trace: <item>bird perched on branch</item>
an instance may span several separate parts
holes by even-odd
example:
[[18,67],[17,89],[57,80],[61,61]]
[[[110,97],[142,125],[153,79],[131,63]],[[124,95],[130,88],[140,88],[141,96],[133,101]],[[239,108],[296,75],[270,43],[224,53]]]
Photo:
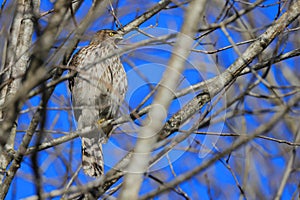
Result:
[[96,177],[102,175],[104,172],[104,168],[102,148],[102,143],[105,143],[112,131],[113,126],[109,125],[104,128],[99,128],[103,122],[116,117],[120,106],[124,100],[127,89],[127,80],[125,71],[118,55],[113,53],[116,51],[118,42],[122,39],[122,35],[114,30],[100,30],[93,36],[89,45],[84,47],[77,52],[72,59],[69,65],[72,67],[76,68],[77,75],[69,81],[69,86],[72,96],[72,101],[74,113],[77,123],[77,129],[82,130],[89,126],[91,130],[81,136],[82,146],[82,167],[87,175]]

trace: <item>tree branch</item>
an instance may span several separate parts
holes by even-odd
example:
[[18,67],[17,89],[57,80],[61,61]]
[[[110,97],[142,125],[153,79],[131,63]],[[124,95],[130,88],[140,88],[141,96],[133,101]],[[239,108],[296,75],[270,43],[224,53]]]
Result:
[[[282,118],[284,116],[288,113],[293,106],[297,104],[300,99],[300,95],[299,94],[289,101],[287,105],[283,106],[281,106],[280,112],[279,112],[272,117],[267,123],[260,126],[256,129],[256,131],[251,134],[247,137],[239,137],[237,141],[236,142],[232,144],[232,146],[218,153],[212,158],[205,162],[201,165],[191,170],[184,174],[178,176],[175,180],[171,181],[170,182],[160,186],[159,188],[139,198],[139,200],[143,200],[150,199],[172,188],[186,180],[190,179],[192,177],[208,168],[217,161],[237,149],[251,141],[256,137],[265,133],[273,128]],[[194,130],[190,130],[191,133]]]
[[166,116],[167,111],[176,89],[181,72],[184,68],[184,64],[186,59],[190,53],[190,49],[192,45],[194,35],[196,32],[196,28],[203,12],[205,9],[206,1],[200,0],[193,0],[190,4],[186,13],[184,23],[182,27],[181,34],[178,35],[177,41],[174,47],[173,53],[168,65],[169,66],[166,71],[158,88],[158,91],[151,108],[145,121],[145,126],[141,127],[138,134],[139,137],[134,150],[134,154],[127,168],[127,173],[124,178],[123,188],[118,199],[137,199],[140,186],[142,182],[143,172],[145,172],[148,167],[151,152],[153,147],[157,140],[158,136],[157,134],[163,125],[163,121]]

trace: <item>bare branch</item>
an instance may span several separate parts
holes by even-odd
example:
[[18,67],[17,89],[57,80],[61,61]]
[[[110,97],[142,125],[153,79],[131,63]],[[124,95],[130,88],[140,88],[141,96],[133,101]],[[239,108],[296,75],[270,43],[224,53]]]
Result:
[[285,115],[290,111],[291,107],[292,107],[300,100],[300,96],[299,94],[289,101],[289,102],[286,106],[282,106],[282,110],[272,117],[268,123],[264,124],[257,128],[257,130],[251,134],[250,133],[250,137],[240,137],[239,140],[232,144],[232,146],[215,155],[214,157],[205,162],[201,165],[186,173],[179,176],[174,180],[170,182],[163,185],[156,190],[153,191],[141,197],[140,200],[144,200],[152,198],[183,182],[184,181],[203,171],[220,159],[235,150],[246,144],[252,140],[259,135],[266,133],[269,130]]
[[153,103],[153,107],[150,109],[148,117],[146,121],[148,124],[141,128],[139,132],[139,140],[138,140],[134,151],[135,153],[131,160],[127,169],[129,173],[125,175],[123,189],[118,199],[137,199],[138,193],[142,180],[143,172],[145,172],[148,166],[150,152],[157,140],[158,135],[157,134],[163,125],[163,121],[166,116],[167,111],[176,89],[179,77],[184,67],[185,59],[188,57],[193,40],[192,39],[196,31],[196,28],[206,5],[206,1],[198,0],[200,1],[194,0],[189,6],[181,32],[177,39],[177,43],[175,45],[173,54],[169,62],[169,66],[162,80],[157,94]]

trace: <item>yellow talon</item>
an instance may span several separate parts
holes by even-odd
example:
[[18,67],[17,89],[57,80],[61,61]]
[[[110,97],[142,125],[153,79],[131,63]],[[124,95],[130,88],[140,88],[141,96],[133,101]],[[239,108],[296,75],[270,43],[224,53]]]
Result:
[[106,120],[103,118],[97,121],[98,126],[99,125],[100,125]]

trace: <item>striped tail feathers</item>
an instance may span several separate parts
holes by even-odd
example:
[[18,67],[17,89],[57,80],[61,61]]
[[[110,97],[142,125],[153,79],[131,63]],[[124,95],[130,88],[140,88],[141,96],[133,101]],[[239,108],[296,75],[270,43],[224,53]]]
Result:
[[98,177],[104,174],[104,162],[103,158],[102,145],[97,138],[87,138],[83,137],[81,138],[82,142],[82,166],[85,174],[92,177]]

